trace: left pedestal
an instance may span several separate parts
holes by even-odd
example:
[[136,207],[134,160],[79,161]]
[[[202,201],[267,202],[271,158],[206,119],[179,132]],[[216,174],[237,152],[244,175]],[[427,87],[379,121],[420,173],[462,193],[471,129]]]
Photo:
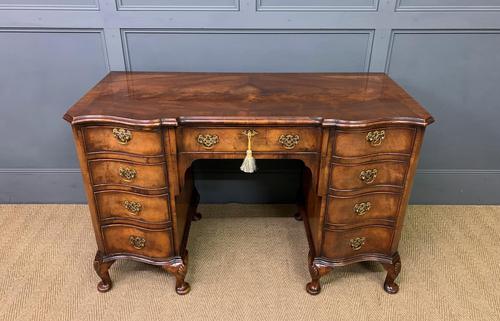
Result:
[[[105,123],[91,123],[83,125],[73,126],[74,139],[79,159],[98,249],[94,262],[94,269],[101,280],[97,287],[99,292],[108,292],[112,287],[109,269],[117,259],[128,259],[159,266],[175,276],[177,294],[187,294],[191,287],[184,281],[187,271],[187,251],[185,250],[190,223],[197,204],[189,200],[193,196],[193,191],[185,192],[182,198],[174,196],[176,189],[170,187],[174,175],[168,172],[174,170],[169,167],[172,153],[170,143],[175,132],[167,128],[134,126]],[[182,203],[185,198],[192,204],[186,206]]]

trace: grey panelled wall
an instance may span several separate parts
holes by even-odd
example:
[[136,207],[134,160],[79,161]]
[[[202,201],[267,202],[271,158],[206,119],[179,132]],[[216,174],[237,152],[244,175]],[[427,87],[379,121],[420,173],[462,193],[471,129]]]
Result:
[[117,8],[120,10],[147,10],[151,9],[168,10],[238,10],[239,6],[239,0],[215,0],[211,1],[203,0],[131,0],[117,0]]
[[292,71],[296,72],[357,71],[368,71],[373,32],[369,30],[365,31],[312,30],[306,31],[282,30],[237,31],[203,30],[182,31],[162,30],[147,31],[135,30],[123,30],[126,69],[134,71],[144,71],[167,70],[171,71],[264,72],[277,72]]
[[[215,71],[386,71],[434,114],[437,120],[428,130],[412,198],[413,203],[500,204],[500,130],[496,124],[500,114],[500,0],[137,0],[0,0],[0,138],[0,202],[85,202],[69,126],[61,118],[64,111],[110,70]],[[297,163],[262,162],[260,173],[253,176],[239,174],[234,163],[200,163],[194,167],[203,201],[242,201],[283,202],[293,199],[298,177]]]

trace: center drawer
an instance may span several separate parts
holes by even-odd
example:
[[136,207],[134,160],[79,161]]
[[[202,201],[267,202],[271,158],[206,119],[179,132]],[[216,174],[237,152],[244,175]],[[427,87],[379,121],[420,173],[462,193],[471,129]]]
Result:
[[254,130],[256,133],[252,140],[252,150],[258,152],[318,152],[320,148],[321,129],[318,127],[257,127],[253,128],[237,127],[230,128],[224,127],[208,127],[204,128],[183,127],[178,130],[182,131],[178,149],[181,152],[240,152],[244,153],[247,149],[248,138],[243,132],[246,130]]

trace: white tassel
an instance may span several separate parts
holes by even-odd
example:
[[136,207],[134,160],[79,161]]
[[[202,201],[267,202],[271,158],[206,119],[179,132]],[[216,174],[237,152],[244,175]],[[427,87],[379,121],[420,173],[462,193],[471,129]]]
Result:
[[251,146],[251,138],[257,134],[257,132],[253,130],[248,130],[243,133],[247,136],[248,140],[248,147],[246,152],[246,156],[240,168],[243,172],[248,173],[252,173],[256,171],[257,170],[256,163],[255,159],[253,158]]
[[240,168],[243,172],[248,173],[252,173],[256,171],[257,169],[255,160],[252,155],[252,151],[251,150],[247,150],[245,159],[244,160]]

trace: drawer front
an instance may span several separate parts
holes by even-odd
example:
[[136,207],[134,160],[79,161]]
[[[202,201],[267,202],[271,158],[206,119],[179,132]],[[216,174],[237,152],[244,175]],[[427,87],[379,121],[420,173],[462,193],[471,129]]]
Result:
[[329,258],[335,259],[346,258],[361,254],[374,253],[390,255],[391,244],[393,233],[393,229],[386,227],[375,226],[377,227],[367,227],[336,231],[326,230],[324,234],[324,239],[322,249],[323,255]]
[[101,227],[104,240],[105,250],[107,255],[123,253],[134,254],[151,258],[166,258],[171,257],[173,253],[172,248],[172,242],[171,231],[168,229],[148,229],[126,225],[117,224],[113,225],[107,225]]
[[103,185],[123,185],[148,189],[156,189],[166,187],[164,168],[163,164],[146,165],[131,162],[112,160],[92,160],[88,162],[93,184],[94,186]]
[[163,149],[160,131],[151,131],[139,130],[125,127],[97,126],[95,127],[85,127],[83,130],[84,135],[85,147],[87,153],[100,152],[120,152],[148,156],[154,156],[163,155],[162,151]]
[[366,130],[361,131],[357,130],[350,130],[346,131],[342,130],[337,130],[334,148],[334,155],[341,157],[354,157],[371,155],[385,153],[394,153],[410,155],[411,154],[415,133],[415,129],[411,128],[380,128],[376,129]]
[[338,190],[350,190],[359,189],[367,187],[388,186],[403,188],[405,176],[408,166],[406,162],[392,161],[381,161],[379,162],[371,162],[358,165],[332,164],[330,183],[330,188]]
[[102,191],[94,193],[100,220],[107,220],[115,218],[122,218],[141,221],[151,223],[160,223],[170,221],[169,213],[168,198],[168,194],[165,194],[157,196],[148,196],[130,192],[118,191]]
[[354,224],[370,222],[370,220],[374,220],[378,219],[385,220],[395,220],[397,215],[401,196],[399,193],[394,193],[377,192],[373,193],[368,193],[361,196],[353,197],[342,197],[330,195],[328,201],[327,223],[334,224]]
[[[254,130],[258,133],[252,138],[252,150],[259,152],[319,152],[320,146],[321,129],[318,127],[276,127],[270,128],[262,127],[250,128]],[[181,141],[179,145],[179,151],[184,152],[246,152],[248,140],[247,136],[242,133],[249,128],[222,128],[218,127],[210,128],[197,128],[185,127],[180,130],[182,130]]]

